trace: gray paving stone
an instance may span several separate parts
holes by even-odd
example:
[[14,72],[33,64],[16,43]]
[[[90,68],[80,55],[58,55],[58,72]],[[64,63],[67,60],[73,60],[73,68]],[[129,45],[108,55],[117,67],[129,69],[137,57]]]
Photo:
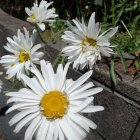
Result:
[[[112,93],[106,90],[103,91],[103,92],[97,95],[96,96],[95,104],[102,105],[105,107],[105,110],[101,112],[95,113],[92,118],[96,122],[98,126],[97,131],[98,131],[108,140],[129,140],[130,137],[137,123],[137,121],[140,115],[140,110],[130,104],[129,104],[119,97],[118,97]],[[140,137],[140,133],[139,132],[138,137]]]

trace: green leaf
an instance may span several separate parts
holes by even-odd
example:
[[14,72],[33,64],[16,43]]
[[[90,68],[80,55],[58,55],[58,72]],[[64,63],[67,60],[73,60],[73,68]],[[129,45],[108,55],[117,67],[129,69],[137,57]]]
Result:
[[136,46],[135,45],[132,49],[131,47],[131,51],[128,53],[134,53],[138,51],[140,51],[140,45]]
[[111,60],[110,65],[110,75],[114,85],[115,87],[117,83],[116,79],[116,76],[114,68],[114,56]]
[[118,47],[114,48],[116,49],[120,58],[123,68],[124,72],[126,72],[126,64],[125,59],[124,59],[122,50]]
[[115,21],[115,25],[119,22],[124,10],[123,7],[122,7],[116,17]]

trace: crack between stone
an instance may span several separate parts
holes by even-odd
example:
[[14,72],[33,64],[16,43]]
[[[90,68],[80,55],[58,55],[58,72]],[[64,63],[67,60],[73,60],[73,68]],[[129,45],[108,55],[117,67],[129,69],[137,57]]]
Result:
[[104,140],[107,140],[103,135],[96,130],[97,134]]
[[132,140],[133,137],[137,128],[140,121],[140,117],[139,117],[133,131],[132,132],[130,137],[129,140]]

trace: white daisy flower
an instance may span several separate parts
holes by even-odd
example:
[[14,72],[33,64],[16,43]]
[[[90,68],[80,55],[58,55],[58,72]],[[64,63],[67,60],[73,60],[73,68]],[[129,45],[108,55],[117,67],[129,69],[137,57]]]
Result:
[[27,29],[25,27],[24,30],[25,34],[22,33],[21,30],[18,30],[17,32],[17,36],[13,36],[13,38],[7,37],[8,43],[4,47],[10,54],[2,56],[0,62],[7,70],[6,74],[8,74],[8,77],[9,79],[13,77],[13,76],[17,76],[17,77],[20,81],[20,78],[21,74],[26,73],[27,75],[31,67],[35,67],[35,64],[38,64],[40,60],[40,59],[44,54],[44,53],[37,50],[44,46],[40,45],[42,44],[38,44],[34,46],[34,44],[36,36],[36,30],[33,30],[32,34],[33,35],[29,36],[29,31],[25,30]]
[[46,64],[44,60],[41,60],[41,73],[33,67],[31,71],[37,76],[32,79],[22,74],[22,79],[30,88],[24,88],[16,92],[10,92],[5,95],[12,97],[6,102],[9,103],[13,102],[15,104],[8,109],[6,113],[8,113],[14,110],[18,109],[20,112],[11,119],[9,123],[11,125],[18,123],[15,128],[14,133],[18,133],[24,126],[29,125],[26,131],[24,140],[31,140],[34,134],[37,140],[62,140],[66,139],[71,140],[81,140],[86,137],[87,133],[85,132],[89,132],[91,128],[96,130],[96,124],[87,118],[81,115],[84,113],[91,113],[104,110],[103,106],[95,106],[93,103],[93,99],[92,95],[94,95],[102,91],[102,88],[99,87],[93,88],[93,83],[89,82],[85,83],[92,74],[92,70],[88,72],[75,81],[71,79],[66,79],[66,75],[69,67],[69,63],[63,68],[62,64],[59,64],[56,73],[54,73],[51,63]]
[[93,13],[90,18],[88,25],[89,26],[86,26],[84,21],[82,18],[82,23],[77,19],[73,21],[76,26],[69,25],[71,31],[67,31],[63,32],[66,34],[62,35],[62,39],[69,45],[62,49],[62,54],[63,52],[64,56],[67,56],[70,62],[74,62],[73,65],[74,68],[78,69],[80,65],[80,69],[83,69],[86,65],[90,67],[90,70],[96,62],[97,60],[101,60],[101,54],[105,56],[111,56],[109,55],[113,53],[112,47],[116,47],[115,46],[111,46],[109,40],[117,31],[119,27],[111,28],[107,30],[101,34],[99,34],[100,32],[100,25],[97,21],[97,23],[95,23],[95,13]]
[[44,31],[45,29],[45,23],[51,22],[55,20],[53,19],[59,15],[55,14],[55,12],[54,8],[50,9],[47,8],[54,2],[47,3],[47,1],[43,0],[42,0],[38,6],[38,4],[37,0],[35,4],[34,2],[34,5],[31,9],[31,11],[29,8],[25,8],[25,10],[29,17],[28,16],[27,21],[38,25],[41,30]]

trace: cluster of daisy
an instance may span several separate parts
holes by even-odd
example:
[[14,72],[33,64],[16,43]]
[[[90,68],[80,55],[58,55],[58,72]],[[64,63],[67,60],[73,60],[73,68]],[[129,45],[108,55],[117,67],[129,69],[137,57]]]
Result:
[[[18,30],[16,35],[11,38],[7,37],[8,42],[4,47],[10,54],[2,56],[0,62],[6,70],[9,79],[16,78],[24,83],[25,87],[16,92],[9,92],[5,94],[10,97],[7,103],[14,103],[7,111],[6,114],[16,110],[20,111],[10,120],[9,124],[12,125],[17,124],[14,130],[17,134],[24,126],[28,126],[25,132],[25,136],[24,140],[30,140],[34,137],[37,139],[46,140],[80,140],[85,139],[90,129],[96,129],[96,124],[89,119],[83,116],[84,113],[92,113],[104,110],[104,107],[94,105],[93,101],[94,97],[92,96],[104,90],[100,87],[94,87],[93,83],[87,81],[92,74],[92,70],[88,71],[75,81],[66,77],[70,63],[73,63],[73,68],[82,69],[86,66],[92,69],[93,65],[99,60],[101,60],[101,55],[110,56],[113,52],[113,48],[114,46],[110,45],[109,39],[115,34],[118,28],[111,28],[101,34],[100,33],[100,24],[95,22],[95,13],[93,13],[90,18],[88,25],[87,26],[82,18],[82,23],[78,19],[72,20],[75,26],[69,23],[69,30],[64,32],[62,39],[69,45],[62,49],[62,54],[69,59],[64,68],[62,64],[58,65],[56,72],[54,72],[52,64],[43,60],[43,52],[38,50],[44,46],[41,44],[35,44],[35,42],[37,31],[33,30],[31,36],[28,30],[24,27],[24,33],[20,30]],[[44,0],[42,0],[39,5],[37,1],[36,1],[31,9],[27,8],[25,10],[28,16],[27,20],[44,31],[49,22],[55,22],[54,18],[58,16],[53,9],[48,8],[53,2],[48,3]]]

